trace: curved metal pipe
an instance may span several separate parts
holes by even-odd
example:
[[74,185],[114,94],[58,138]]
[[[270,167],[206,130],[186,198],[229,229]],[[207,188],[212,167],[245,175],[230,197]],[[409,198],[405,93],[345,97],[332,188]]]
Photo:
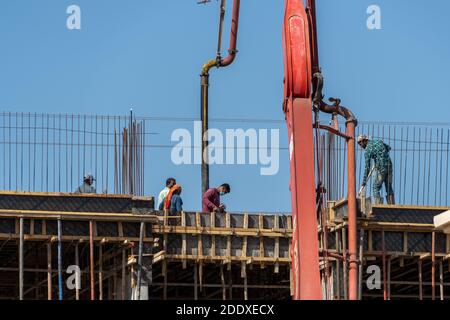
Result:
[[[222,34],[222,24],[220,22],[219,31],[218,50],[216,60],[210,60],[203,65],[201,75],[208,74],[211,68],[216,67],[224,67],[228,66],[232,64],[236,57],[237,52],[237,41],[239,21],[240,7],[240,0],[234,0],[232,12],[232,18],[230,36],[230,43],[228,52],[228,56],[223,59],[221,58],[220,53]],[[222,23],[225,12],[224,9],[224,1],[221,5],[220,19]]]
[[216,66],[218,66],[218,64],[217,60],[210,60],[202,66],[202,69],[201,76],[208,75],[209,75],[209,73],[210,69]]
[[339,98],[329,98],[329,101],[334,104],[330,105],[323,101],[323,96],[322,92],[323,86],[323,76],[320,72],[316,72],[313,76],[313,103],[316,108],[325,113],[332,114],[336,114],[340,115],[345,118],[347,122],[352,121],[350,122],[355,122],[355,127],[357,124],[357,120],[355,116],[352,111],[345,107],[340,105],[341,101]]
[[323,86],[323,76],[320,72],[316,72],[313,76],[313,104],[314,108],[326,113],[340,115],[346,119],[346,134],[349,138],[347,140],[348,174],[347,172],[348,186],[348,222],[349,230],[348,237],[349,259],[348,278],[349,300],[358,300],[358,270],[357,247],[357,215],[356,192],[356,177],[355,136],[355,129],[357,125],[357,120],[353,113],[348,109],[340,105],[341,100],[337,98],[330,98],[329,101],[334,104],[330,105],[323,101],[323,96],[322,92]]
[[233,6],[232,21],[230,39],[229,55],[223,59],[221,58],[220,53],[222,36],[223,18],[225,14],[225,1],[221,1],[219,30],[218,49],[217,55],[215,60],[210,60],[202,66],[201,77],[201,110],[202,132],[202,164],[201,168],[202,176],[202,194],[209,188],[209,171],[208,156],[206,152],[208,145],[208,141],[203,139],[204,136],[208,129],[209,89],[209,71],[214,67],[225,67],[230,65],[235,59],[237,52],[236,48],[237,44],[237,40],[240,8],[240,0],[234,0]]

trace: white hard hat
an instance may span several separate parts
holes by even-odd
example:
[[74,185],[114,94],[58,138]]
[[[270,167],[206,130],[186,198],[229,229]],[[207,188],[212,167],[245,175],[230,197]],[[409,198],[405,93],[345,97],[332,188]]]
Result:
[[89,180],[93,181],[95,180],[94,176],[90,173],[88,173],[84,175],[84,180]]
[[366,135],[362,134],[360,134],[357,139],[358,144],[359,143],[363,141],[368,140],[368,137]]

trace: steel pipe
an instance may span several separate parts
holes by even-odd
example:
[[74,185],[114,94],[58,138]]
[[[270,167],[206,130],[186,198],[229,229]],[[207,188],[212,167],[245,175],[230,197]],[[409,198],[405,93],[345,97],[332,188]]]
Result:
[[434,232],[432,232],[432,246],[431,251],[432,249],[431,256],[432,261],[431,270],[431,278],[432,296],[432,300],[435,300],[435,287],[436,287],[435,283],[436,263],[435,247],[436,239],[436,233]]
[[141,221],[140,228],[140,235],[139,242],[138,255],[138,259],[137,264],[138,262],[137,277],[136,300],[140,300],[141,294],[142,274],[142,267],[143,247],[144,233],[145,227],[144,229],[145,223]]
[[225,67],[230,65],[235,59],[237,52],[236,48],[237,44],[237,40],[240,8],[240,0],[234,0],[231,27],[229,52],[228,56],[223,59],[221,58],[220,53],[222,38],[222,25],[223,17],[225,14],[225,1],[221,2],[219,31],[218,44],[218,52],[215,60],[210,60],[202,66],[201,77],[201,110],[200,110],[202,126],[202,131],[201,135],[202,139],[202,145],[201,149],[202,157],[201,161],[202,191],[202,195],[209,187],[209,161],[207,152],[208,144],[208,138],[206,135],[209,125],[209,78],[209,72],[212,67]]
[[355,134],[356,120],[351,119],[346,122],[347,132],[347,136],[353,137],[347,141],[348,163],[348,224],[349,232],[348,236],[349,246],[349,300],[358,300],[358,271],[357,248],[357,215],[356,192],[356,171],[355,148]]
[[89,249],[90,259],[90,298],[91,300],[95,300],[95,285],[94,264],[94,250],[93,229],[93,222],[91,219],[89,222],[89,242],[90,251]]
[[23,290],[24,284],[24,228],[23,223],[24,225],[24,219],[20,217],[19,224],[19,299],[22,300],[24,299],[24,294]]
[[59,300],[63,300],[63,287],[62,266],[62,230],[61,219],[57,219],[58,238],[58,253],[57,251],[58,257],[58,278],[59,296]]
[[47,244],[47,298],[48,300],[52,300],[52,255],[51,248],[52,244],[50,240]]

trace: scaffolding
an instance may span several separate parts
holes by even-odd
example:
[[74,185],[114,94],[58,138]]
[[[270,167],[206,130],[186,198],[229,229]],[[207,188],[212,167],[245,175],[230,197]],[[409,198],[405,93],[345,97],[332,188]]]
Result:
[[[450,299],[450,294],[445,289],[450,286],[450,236],[434,228],[433,217],[438,214],[448,210],[448,207],[396,206],[388,205],[372,205],[368,209],[359,207],[358,228],[359,252],[358,256],[359,270],[359,299],[372,299],[376,298],[385,300],[396,299]],[[347,281],[348,253],[347,241],[348,237],[347,205],[346,200],[330,204],[327,214],[327,241],[324,232],[320,230],[320,249],[322,253],[327,252],[323,259],[322,268],[324,292],[329,299],[346,299],[348,295]]]
[[[176,217],[168,217],[162,212],[153,210],[153,198],[119,195],[82,195],[51,193],[1,192],[0,197],[0,299],[113,299],[287,299],[290,295],[290,256],[291,218],[284,215],[183,213]],[[80,271],[80,287],[70,288],[73,267],[78,267]]]
[[[179,216],[167,216],[162,212],[153,210],[153,199],[128,196],[2,192],[0,196],[0,299],[7,299],[227,299],[289,299],[291,294],[290,244],[292,235],[291,215],[243,214],[214,214],[195,212],[184,212]],[[358,229],[359,249],[358,260],[360,269],[359,299],[449,299],[447,289],[450,285],[450,236],[434,229],[433,216],[449,209],[445,207],[427,207],[375,205],[363,209],[359,206]],[[346,201],[330,202],[326,217],[327,232],[319,225],[321,264],[324,298],[332,300],[348,299],[348,227]],[[81,275],[80,288],[71,290],[68,286],[71,275],[68,271],[71,266],[79,266]]]
[[[292,293],[290,259],[291,252],[292,222],[290,214],[253,214],[184,212],[174,218],[154,210],[153,197],[144,197],[145,160],[153,145],[148,143],[149,121],[170,121],[174,120],[130,116],[119,117],[2,113],[0,117],[0,146],[4,155],[0,160],[0,170],[4,171],[0,187],[11,191],[0,191],[0,299],[289,299]],[[448,210],[449,124],[373,123],[364,122],[357,129],[357,133],[368,133],[370,137],[382,139],[392,147],[391,156],[394,166],[394,191],[401,206],[371,205],[370,198],[358,199],[358,237],[359,299],[448,299],[450,243],[449,237],[433,226],[433,217]],[[331,133],[323,133],[317,130],[315,152],[320,182],[318,210],[321,275],[324,299],[348,299],[348,271],[350,262],[346,187],[346,143]],[[70,194],[87,168],[93,168],[98,184],[106,192],[96,195]],[[359,182],[364,164],[364,151],[357,149],[356,177]],[[74,282],[72,265],[79,267],[81,278],[78,289],[70,289],[66,284]],[[215,121],[235,121],[230,118]]]
[[[327,128],[327,132],[323,133],[319,130],[315,131],[317,201],[317,210],[321,274],[323,297],[328,300],[357,298],[362,299],[449,299],[449,294],[445,295],[445,287],[449,286],[450,274],[450,237],[434,227],[433,217],[448,210],[448,178],[449,130],[440,127],[436,124],[421,124],[411,125],[407,123],[393,125],[382,123],[364,123],[358,127],[357,134],[368,134],[370,139],[380,139],[391,146],[390,156],[393,162],[394,174],[394,190],[400,205],[372,205],[370,195],[360,194],[357,199],[356,221],[351,230],[351,208],[345,191],[348,186],[347,175],[346,142],[338,135],[340,127],[334,115],[332,119],[333,128],[317,124],[317,129]],[[364,149],[357,148],[357,163],[355,174],[358,181],[362,181],[365,166]],[[350,279],[350,268],[357,269],[358,279]],[[369,186],[374,182],[369,179]]]

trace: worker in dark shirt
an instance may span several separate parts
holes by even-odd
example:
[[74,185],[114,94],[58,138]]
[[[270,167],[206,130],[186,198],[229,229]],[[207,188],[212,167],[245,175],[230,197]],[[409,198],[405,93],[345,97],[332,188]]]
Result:
[[224,204],[221,204],[220,200],[220,196],[226,195],[226,194],[230,193],[230,184],[225,183],[217,188],[213,188],[209,189],[203,194],[202,199],[202,212],[224,212],[225,208],[226,208]]

